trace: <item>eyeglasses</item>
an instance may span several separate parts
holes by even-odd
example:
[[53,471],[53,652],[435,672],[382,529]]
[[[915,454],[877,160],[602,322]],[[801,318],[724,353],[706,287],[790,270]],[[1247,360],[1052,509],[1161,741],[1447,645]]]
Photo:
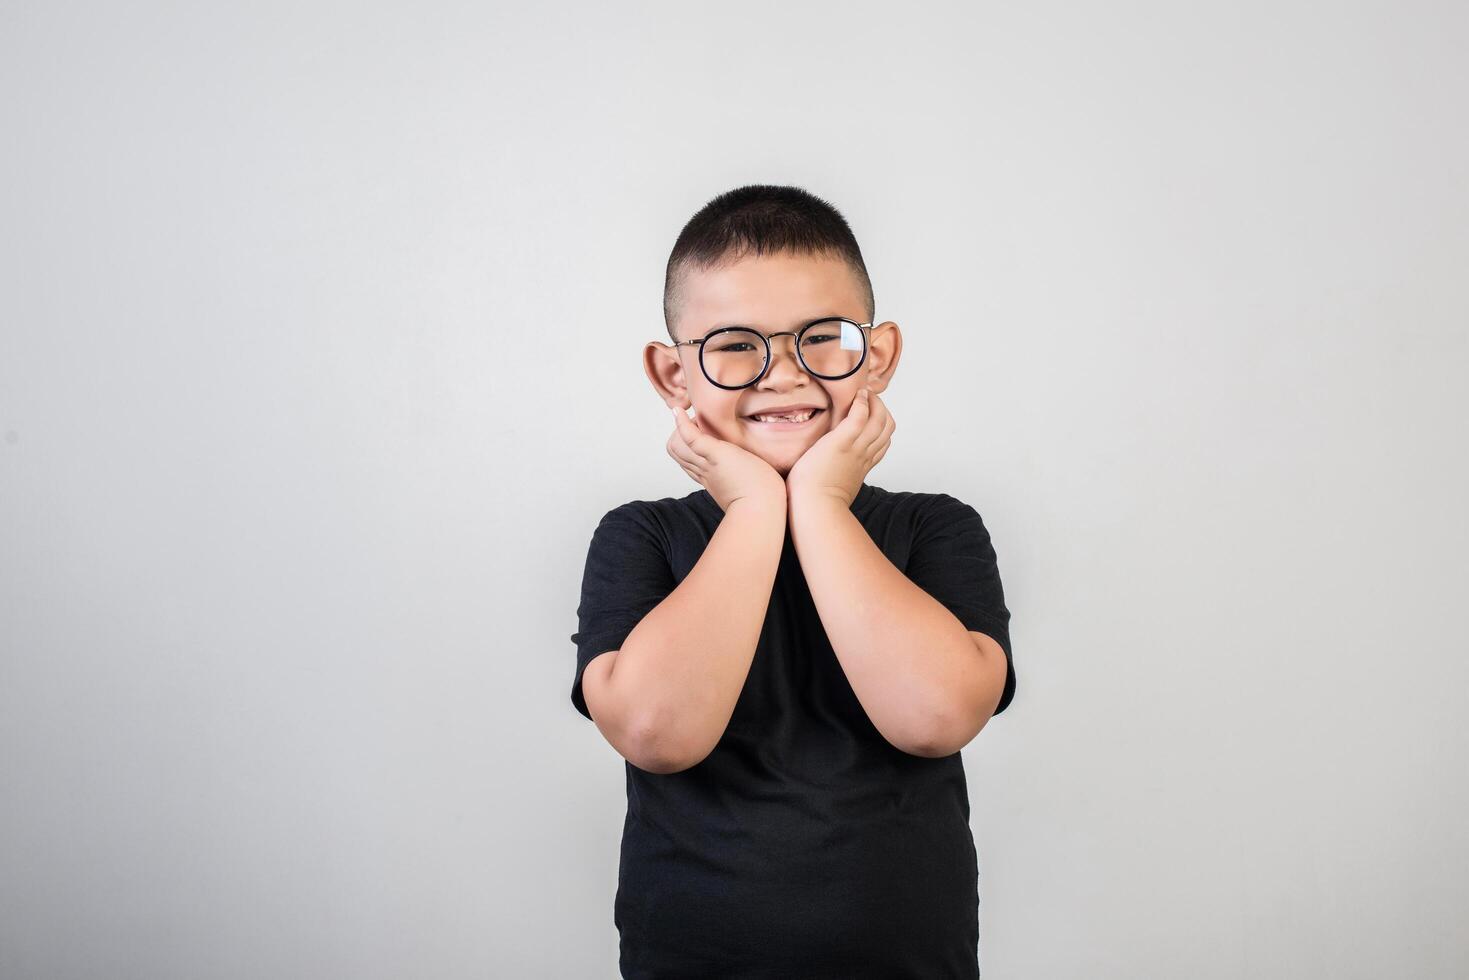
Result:
[[755,384],[765,375],[771,362],[771,340],[780,336],[793,336],[798,361],[807,373],[824,380],[840,380],[856,372],[864,362],[868,348],[867,333],[875,324],[862,324],[843,317],[827,317],[810,322],[799,330],[763,334],[751,328],[735,326],[717,328],[701,338],[676,342],[673,346],[698,345],[701,370],[712,385],[727,390],[736,390]]

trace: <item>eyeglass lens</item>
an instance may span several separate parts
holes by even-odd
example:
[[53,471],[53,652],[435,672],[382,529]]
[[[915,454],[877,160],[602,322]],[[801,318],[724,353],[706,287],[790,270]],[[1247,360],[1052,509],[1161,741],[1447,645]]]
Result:
[[[828,320],[812,324],[803,329],[798,339],[800,357],[809,372],[821,378],[835,379],[850,374],[861,361],[867,343],[863,331],[856,323],[844,320]],[[732,387],[746,386],[757,379],[765,368],[766,345],[764,338],[753,330],[732,328],[712,336],[702,345],[701,358],[704,371],[716,384]]]

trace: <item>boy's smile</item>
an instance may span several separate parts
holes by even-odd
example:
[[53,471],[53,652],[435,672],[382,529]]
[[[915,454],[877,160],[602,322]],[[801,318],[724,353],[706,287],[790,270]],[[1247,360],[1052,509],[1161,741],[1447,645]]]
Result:
[[[795,337],[788,334],[770,339],[771,361],[764,375],[748,388],[729,390],[713,385],[700,368],[698,345],[674,346],[652,341],[644,350],[645,369],[663,401],[680,408],[691,406],[705,430],[761,457],[784,477],[804,452],[845,417],[857,393],[868,384],[881,393],[896,365],[901,343],[896,323],[884,322],[867,331],[868,349],[864,361],[853,374],[835,381],[807,374],[795,353]],[[766,334],[799,330],[806,324],[824,317],[845,317],[859,324],[869,321],[864,292],[852,268],[838,257],[782,252],[746,256],[711,269],[686,268],[678,290],[673,331],[679,342],[699,338],[720,327],[742,325]],[[759,421],[753,416],[804,410],[815,412],[803,421]]]
[[796,430],[808,424],[826,409],[812,406],[781,406],[764,412],[745,416],[745,420],[756,423],[763,429],[778,432]]

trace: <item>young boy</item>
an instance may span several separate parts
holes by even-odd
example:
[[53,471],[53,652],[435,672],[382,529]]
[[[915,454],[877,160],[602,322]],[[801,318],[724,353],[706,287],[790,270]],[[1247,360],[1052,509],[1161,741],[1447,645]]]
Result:
[[667,452],[701,488],[683,497],[629,502],[607,512],[593,533],[580,598],[572,701],[626,760],[628,803],[614,911],[624,978],[978,979],[978,871],[961,750],[1013,697],[1015,682],[1003,591],[989,534],[975,509],[948,494],[885,490],[863,480],[888,449],[895,422],[879,396],[892,380],[903,344],[897,323],[875,321],[872,288],[856,241],[845,219],[829,204],[797,188],[752,184],[714,198],[683,228],[668,262],[664,313],[672,345],[652,342],[643,351],[646,374],[673,415]]

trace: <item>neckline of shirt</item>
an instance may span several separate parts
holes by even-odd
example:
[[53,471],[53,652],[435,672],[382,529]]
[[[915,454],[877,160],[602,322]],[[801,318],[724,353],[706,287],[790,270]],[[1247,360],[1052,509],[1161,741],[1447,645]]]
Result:
[[[693,498],[702,506],[713,515],[717,517],[723,517],[723,511],[718,503],[706,489],[702,488],[693,494]],[[859,487],[858,491],[849,509],[855,513],[866,504],[869,499],[878,489],[874,486],[863,482]]]

